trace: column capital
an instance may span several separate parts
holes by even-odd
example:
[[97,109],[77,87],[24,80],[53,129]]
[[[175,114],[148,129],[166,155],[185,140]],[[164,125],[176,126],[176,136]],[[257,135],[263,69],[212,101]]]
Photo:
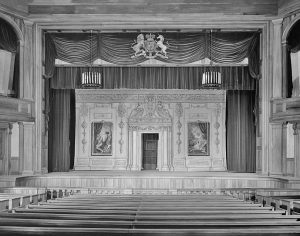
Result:
[[289,122],[285,121],[282,123],[282,128],[286,128]]
[[21,121],[17,123],[21,126],[22,125],[23,126],[27,126],[25,125],[30,126],[31,125],[32,127],[35,123],[36,122],[32,122],[28,121],[29,122],[25,121]]
[[272,22],[274,25],[277,25],[282,23],[283,22],[283,18],[278,18],[280,19],[273,19]]
[[300,126],[300,122],[291,122],[293,130],[294,130],[294,133],[292,134],[297,135],[299,134]]

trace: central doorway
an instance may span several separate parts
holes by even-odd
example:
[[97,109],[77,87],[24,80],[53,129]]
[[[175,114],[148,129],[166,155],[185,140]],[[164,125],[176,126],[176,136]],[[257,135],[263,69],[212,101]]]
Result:
[[159,134],[157,133],[145,133],[143,134],[142,135],[142,151],[142,164],[143,170],[156,170],[157,168],[157,164],[158,146]]

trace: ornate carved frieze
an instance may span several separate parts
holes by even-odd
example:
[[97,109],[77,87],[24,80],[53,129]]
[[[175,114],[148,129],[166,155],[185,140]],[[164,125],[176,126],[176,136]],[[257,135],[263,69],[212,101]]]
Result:
[[178,103],[176,104],[175,113],[178,118],[177,124],[178,132],[177,131],[178,138],[176,142],[178,146],[178,154],[182,153],[181,152],[181,143],[182,145],[181,136],[181,132],[182,124],[180,120],[181,116],[182,118],[183,112],[183,108],[181,103]]
[[132,111],[129,117],[129,123],[132,124],[147,124],[152,123],[159,124],[172,123],[172,118],[169,112],[165,107],[165,106],[161,101],[156,99],[156,96],[152,95],[147,95],[143,103],[138,103],[134,109]]
[[128,128],[131,131],[160,131],[168,128],[170,126],[149,126],[133,125],[129,125]]
[[83,103],[83,104],[80,105],[79,113],[81,118],[83,118],[83,122],[81,124],[82,130],[83,128],[82,134],[83,136],[81,141],[82,145],[82,152],[85,153],[85,145],[87,144],[86,135],[86,131],[87,125],[86,118],[88,115],[89,110],[87,105]]
[[85,145],[87,144],[86,137],[86,132],[87,124],[85,120],[84,120],[81,125],[81,126],[83,130],[82,135],[83,133],[83,139],[81,140],[82,146],[82,150],[84,154],[85,152]]
[[120,153],[124,152],[123,151],[123,146],[124,142],[123,137],[123,128],[125,127],[125,123],[123,121],[124,116],[126,115],[126,111],[127,109],[125,104],[124,103],[120,103],[118,106],[118,115],[121,119],[120,124],[119,122],[120,134],[120,138],[119,142],[120,148]]
[[211,89],[205,90],[160,90],[144,89],[138,90],[124,89],[106,90],[102,89],[100,94],[98,90],[91,89],[87,90],[81,89],[76,89],[76,102],[105,103],[127,103],[125,102],[133,103],[139,101],[146,101],[149,97],[153,96],[156,101],[160,101],[163,103],[177,102],[194,103],[208,103],[223,102],[225,98],[226,92],[223,90],[215,90]]
[[219,153],[220,150],[219,149],[220,140],[219,139],[219,133],[220,123],[218,121],[219,115],[220,117],[221,109],[221,105],[219,104],[217,105],[216,114],[216,121],[214,125],[214,127],[216,130],[215,134],[216,136],[215,142],[216,148],[216,153]]

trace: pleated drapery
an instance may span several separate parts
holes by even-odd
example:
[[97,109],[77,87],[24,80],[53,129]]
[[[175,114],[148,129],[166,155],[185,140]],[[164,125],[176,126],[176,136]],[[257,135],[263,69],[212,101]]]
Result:
[[[74,134],[70,128],[72,125],[72,130],[75,127],[73,119],[74,119],[74,112],[72,108],[72,94],[75,91],[69,90],[56,90],[52,89],[50,93],[50,100],[51,108],[50,106],[49,139],[49,151],[48,168],[50,172],[62,172],[69,171],[72,162],[70,157],[74,155],[70,146],[73,146],[72,143],[75,137],[69,137]],[[73,104],[74,108],[76,106]]]
[[[106,89],[121,89],[119,88],[136,89],[144,88],[147,89],[202,89],[202,75],[207,68],[205,67],[95,67],[94,70],[102,73],[103,81],[103,87]],[[222,82],[221,89],[232,90],[254,90],[256,82],[249,74],[249,68],[244,66],[240,66],[236,67],[220,67],[216,68],[222,75]],[[57,67],[55,73],[54,77],[50,80],[51,88],[56,89],[73,89],[80,88],[81,84],[81,74],[89,69],[86,67]]]
[[226,119],[227,139],[226,137],[227,145],[227,167],[228,171],[239,172],[255,172],[256,168],[256,146],[255,142],[256,138],[255,131],[255,115],[254,111],[255,103],[255,91],[239,91],[227,91],[227,114]]
[[[168,33],[163,33],[165,39],[164,43],[168,45],[167,53],[168,58],[155,57],[156,59],[168,63],[183,64],[187,64],[195,62],[205,58],[208,58],[217,63],[238,63],[242,61],[247,57],[250,61],[249,65],[252,78],[257,78],[259,71],[259,61],[255,60],[259,57],[259,33],[255,32],[216,32],[211,35],[205,32],[189,33]],[[47,33],[45,37],[46,53],[46,77],[52,77],[55,65],[54,64],[55,58],[72,64],[89,65],[98,58],[117,65],[136,65],[147,60],[145,57],[132,57],[134,54],[133,45],[138,33],[99,33],[95,34],[83,33]]]

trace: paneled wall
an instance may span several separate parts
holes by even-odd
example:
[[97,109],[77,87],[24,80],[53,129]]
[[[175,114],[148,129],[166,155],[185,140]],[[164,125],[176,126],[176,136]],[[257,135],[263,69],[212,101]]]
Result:
[[181,14],[202,13],[211,13],[234,14],[257,15],[277,15],[277,0],[264,0],[256,1],[238,0],[240,1],[232,0],[215,1],[199,0],[184,1],[176,0],[163,0],[159,1],[147,0],[134,0],[136,1],[128,0],[101,0],[97,1],[91,0],[63,0],[59,1],[53,0],[32,0],[29,4],[29,13],[32,14],[138,14],[170,14],[183,13]]
[[[225,90],[130,90],[126,89],[122,90],[80,89],[76,91],[76,125],[75,170],[142,170],[142,142],[141,138],[143,133],[158,133],[159,137],[157,164],[157,169],[161,171],[207,171],[226,170],[225,135]],[[104,150],[101,146],[97,151],[98,135],[102,128],[111,136],[111,150]],[[193,132],[208,134],[202,137],[207,144],[201,147],[201,138],[197,139],[199,143],[191,144],[194,140]],[[200,123],[205,124],[200,132]]]

